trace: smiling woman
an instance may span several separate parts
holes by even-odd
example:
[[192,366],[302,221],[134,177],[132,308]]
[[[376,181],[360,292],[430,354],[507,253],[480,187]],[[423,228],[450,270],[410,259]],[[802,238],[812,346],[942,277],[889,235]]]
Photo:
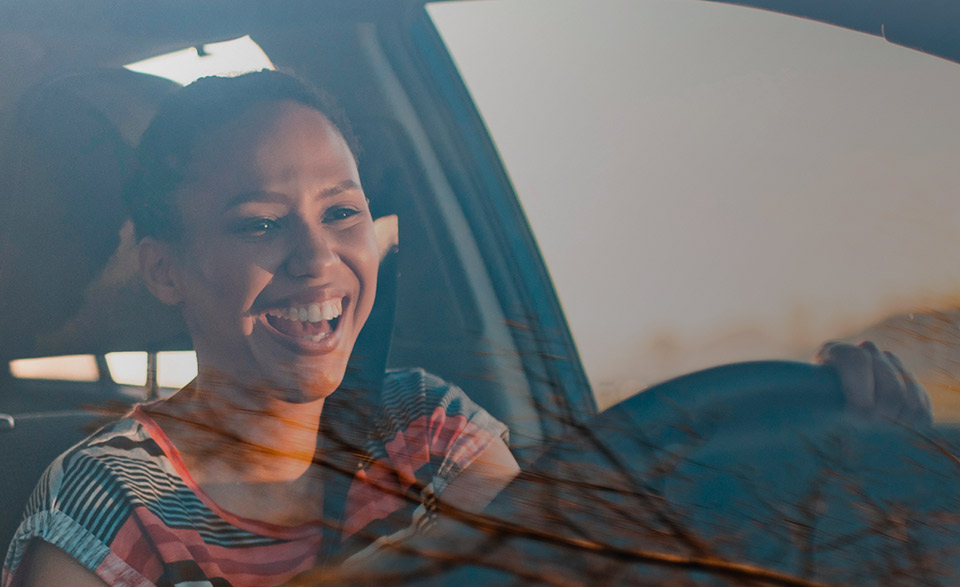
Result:
[[142,585],[206,580],[228,584],[277,585],[308,569],[344,560],[382,537],[415,525],[428,528],[438,499],[453,496],[459,509],[478,511],[518,470],[506,443],[507,429],[453,386],[419,369],[393,370],[375,390],[356,389],[343,384],[356,341],[373,308],[382,249],[349,143],[349,127],[330,105],[295,78],[266,70],[236,78],[206,78],[178,92],[160,110],[138,147],[140,167],[127,191],[138,239],[141,274],[149,290],[161,301],[180,309],[196,349],[198,377],[168,399],[142,405],[58,458],[42,477],[12,544],[4,570],[3,586],[64,583]]
[[[168,184],[159,174],[183,176],[171,199],[170,192],[158,197],[149,187],[133,190],[143,273],[148,288],[164,303],[181,305],[202,369],[231,373],[254,384],[266,381],[280,393],[306,393],[310,400],[329,395],[343,378],[350,351],[373,305],[379,256],[372,222],[352,154],[340,132],[317,107],[305,106],[302,100],[276,100],[246,107],[242,116],[226,123],[206,122],[216,130],[198,138],[192,148],[205,156],[144,172],[137,183]],[[164,144],[167,137],[146,133],[142,144],[149,160],[167,162],[177,154]],[[233,83],[241,96],[253,91],[252,76]],[[311,306],[320,314],[342,308],[333,321],[326,319],[309,320]],[[207,96],[223,92],[214,82],[230,83],[225,79],[207,81]],[[166,128],[162,112],[153,128]],[[157,210],[169,205],[160,221]]]
[[[472,562],[506,574],[501,583],[657,582],[649,566],[682,559],[701,572],[757,564],[805,579],[865,583],[886,572],[926,580],[919,568],[931,555],[910,538],[916,521],[939,540],[944,521],[956,519],[954,450],[924,472],[893,443],[866,443],[863,460],[844,441],[859,445],[861,423],[842,410],[906,421],[897,426],[928,437],[924,393],[899,362],[874,346],[826,346],[821,359],[855,366],[838,378],[826,367],[782,363],[734,365],[645,392],[598,417],[596,407],[644,384],[718,361],[769,357],[777,347],[750,330],[719,338],[727,321],[764,316],[777,291],[843,294],[845,279],[868,274],[911,287],[909,251],[951,223],[944,213],[931,225],[907,198],[881,214],[881,234],[855,222],[882,202],[915,192],[928,167],[890,164],[928,155],[926,136],[956,141],[955,94],[944,71],[944,93],[916,91],[910,60],[884,53],[881,72],[867,56],[887,43],[828,45],[853,34],[834,29],[810,42],[788,33],[818,25],[699,0],[458,2],[425,10],[422,0],[64,2],[0,0],[0,117],[15,122],[0,147],[0,360],[79,355],[92,357],[97,381],[71,382],[0,378],[0,425],[0,482],[2,539],[12,538],[3,585],[254,585],[320,580],[341,584],[339,570],[374,584],[466,568],[463,584],[479,583]],[[298,71],[339,95],[365,149],[353,150],[348,126],[297,80],[268,71],[186,87],[119,67],[179,47],[203,47],[248,33],[282,71]],[[89,436],[63,408],[117,397],[112,352],[143,351],[140,382],[161,384],[162,352],[195,348],[197,375],[169,398],[111,412],[121,418]],[[808,355],[826,334],[802,311],[769,330],[800,341],[780,350]],[[843,123],[853,121],[858,139],[891,138],[907,152],[837,156]],[[528,471],[498,509],[474,513],[517,469],[514,454]],[[957,248],[931,247],[924,255],[955,277]],[[811,47],[818,75],[789,64],[788,52]],[[812,454],[811,437],[848,422],[842,437]],[[510,74],[509,91],[483,84],[475,71]],[[445,521],[475,522],[470,541],[445,532]],[[688,324],[703,324],[707,354],[686,338]],[[475,33],[475,58],[457,48],[457,30]],[[434,24],[440,28],[484,114],[482,119]],[[958,175],[954,148],[928,160]],[[390,545],[418,555],[409,567],[385,555]],[[885,100],[905,108],[904,116],[882,116],[874,106]],[[43,475],[20,523],[20,513],[44,466],[72,445]],[[883,475],[867,469],[880,460],[908,464]],[[858,247],[823,245],[848,229]],[[818,230],[793,223],[809,214],[829,221]],[[920,116],[939,104],[949,113],[932,125]],[[161,98],[171,93],[140,146],[134,151]],[[525,176],[520,165],[533,160],[545,175]],[[883,308],[852,299],[865,318]],[[535,126],[514,143],[499,130],[520,130]],[[949,180],[928,195],[956,194]],[[844,322],[828,312],[822,318],[843,332]],[[895,140],[911,127],[923,131],[912,140]],[[457,24],[440,16],[473,10]],[[898,502],[892,484],[915,493]],[[755,568],[744,580],[770,579]],[[828,264],[844,252],[852,264]]]

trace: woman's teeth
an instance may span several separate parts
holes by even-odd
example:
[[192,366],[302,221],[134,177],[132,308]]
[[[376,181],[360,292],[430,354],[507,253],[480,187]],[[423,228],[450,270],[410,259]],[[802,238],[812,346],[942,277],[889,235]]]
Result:
[[[319,303],[313,303],[303,306],[292,306],[286,309],[272,309],[265,312],[267,316],[278,318],[300,324],[297,328],[283,327],[281,322],[275,325],[289,335],[293,335],[296,331],[300,331],[298,335],[303,339],[319,342],[328,336],[334,329],[335,324],[328,322],[339,318],[342,313],[342,298],[330,300]],[[319,332],[315,331],[319,328]]]
[[342,298],[340,299],[325,301],[321,303],[312,303],[306,306],[292,307],[285,309],[278,309],[268,310],[265,314],[285,319],[294,321],[315,323],[325,320],[331,320],[340,316],[342,312]]

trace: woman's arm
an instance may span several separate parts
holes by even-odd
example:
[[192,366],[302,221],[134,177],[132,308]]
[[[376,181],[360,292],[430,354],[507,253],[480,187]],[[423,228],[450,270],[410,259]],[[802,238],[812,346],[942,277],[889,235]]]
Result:
[[520,471],[520,467],[502,438],[497,437],[438,496],[440,514],[425,533],[412,528],[394,535],[351,557],[337,569],[325,569],[306,573],[290,584],[294,585],[378,583],[386,579],[394,580],[437,558],[446,559],[468,556],[464,560],[472,558],[480,543],[489,538],[486,533],[474,529],[472,523],[456,513],[482,514],[483,510],[513,479]]
[[35,540],[29,545],[22,568],[18,572],[23,578],[20,584],[24,587],[44,587],[55,586],[86,587],[103,587],[107,584],[95,574],[59,548],[40,540]]
[[439,496],[439,500],[460,509],[475,513],[482,511],[513,479],[520,471],[519,465],[502,438],[496,438],[468,467],[447,486]]

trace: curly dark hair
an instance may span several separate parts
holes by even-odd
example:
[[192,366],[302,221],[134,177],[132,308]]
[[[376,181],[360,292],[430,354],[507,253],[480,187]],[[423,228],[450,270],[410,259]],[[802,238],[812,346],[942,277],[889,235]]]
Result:
[[182,223],[171,196],[183,180],[195,144],[201,136],[211,133],[240,116],[258,103],[274,101],[294,101],[321,112],[338,130],[357,159],[359,147],[349,122],[330,96],[292,75],[272,70],[263,70],[232,77],[204,77],[171,94],[161,105],[138,145],[136,169],[124,188],[124,200],[130,211],[138,241],[147,236],[170,242],[178,242],[182,234]]

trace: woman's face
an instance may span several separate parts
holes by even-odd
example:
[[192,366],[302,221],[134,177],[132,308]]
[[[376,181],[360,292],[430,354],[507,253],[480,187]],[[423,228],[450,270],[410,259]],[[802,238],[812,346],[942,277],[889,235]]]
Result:
[[201,371],[266,386],[292,402],[324,398],[340,384],[354,343],[374,303],[379,258],[372,220],[353,156],[341,135],[321,113],[302,105],[287,101],[261,103],[195,145],[184,183],[175,196],[184,227],[182,250],[174,256],[183,312],[195,346]]

